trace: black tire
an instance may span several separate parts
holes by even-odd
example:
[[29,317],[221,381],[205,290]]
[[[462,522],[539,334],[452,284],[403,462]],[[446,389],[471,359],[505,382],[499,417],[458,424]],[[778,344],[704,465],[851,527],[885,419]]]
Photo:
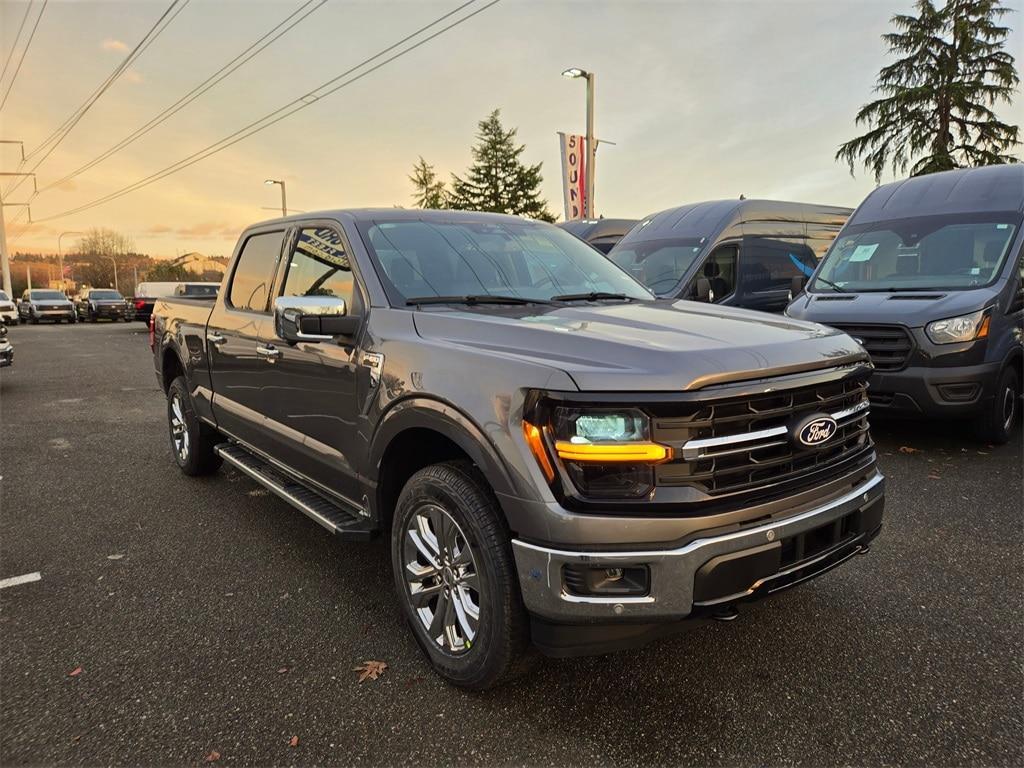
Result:
[[996,445],[1005,444],[1011,438],[1014,428],[1020,419],[1021,389],[1021,379],[1014,365],[1008,365],[1001,372],[993,399],[976,424],[976,435],[981,441]]
[[90,312],[89,317],[89,322],[93,323],[97,323],[97,319],[96,315]]
[[[530,660],[528,618],[522,602],[507,526],[491,489],[470,462],[451,462],[429,466],[415,473],[404,486],[396,506],[391,535],[392,565],[396,591],[405,616],[416,639],[437,674],[455,686],[481,691],[499,684],[524,671]],[[450,520],[456,524],[451,541],[461,541],[464,547],[426,546],[430,552],[437,552],[438,563],[450,563],[451,567],[434,568],[424,550],[416,546],[410,530],[420,521],[432,521],[438,508],[449,516],[442,525],[451,533]],[[452,605],[451,622],[461,642],[450,642],[446,622],[442,615],[440,634],[434,636],[426,624],[434,618],[418,614],[413,602],[413,587],[437,596],[420,601],[421,610],[440,616],[444,606]],[[474,594],[479,617],[472,635],[466,629],[467,599],[471,607]],[[417,561],[431,576],[407,579],[408,565]],[[437,539],[449,539],[443,533],[437,532]],[[467,546],[469,565],[457,565],[466,561]],[[430,522],[430,532],[439,526]],[[472,570],[475,580],[465,575]],[[441,596],[456,594],[459,599]]]
[[168,430],[172,454],[181,471],[188,476],[199,476],[214,473],[223,462],[213,449],[221,441],[216,431],[199,421],[195,413],[185,378],[179,375],[170,385],[167,395],[167,408]]
[[31,323],[34,324],[39,324],[40,321],[38,317],[32,317],[31,319]]

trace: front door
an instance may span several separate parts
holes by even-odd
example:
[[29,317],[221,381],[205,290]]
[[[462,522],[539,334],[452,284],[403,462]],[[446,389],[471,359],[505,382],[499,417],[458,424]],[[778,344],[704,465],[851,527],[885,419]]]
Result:
[[206,340],[210,356],[214,395],[212,406],[217,423],[226,433],[268,454],[274,446],[264,426],[266,380],[271,372],[263,340],[272,333],[273,323],[269,303],[283,242],[284,231],[251,233],[241,246],[223,302],[219,302],[209,321]]
[[[360,506],[361,493],[358,469],[352,458],[367,454],[366,431],[358,428],[361,409],[359,391],[361,361],[356,338],[337,337],[331,341],[286,343],[272,332],[262,340],[276,352],[265,379],[265,397],[267,422],[275,441],[274,455],[290,467],[336,494]],[[332,296],[344,299],[350,314],[361,314],[363,303],[341,232],[335,225],[306,225],[295,234],[282,274],[280,296]]]

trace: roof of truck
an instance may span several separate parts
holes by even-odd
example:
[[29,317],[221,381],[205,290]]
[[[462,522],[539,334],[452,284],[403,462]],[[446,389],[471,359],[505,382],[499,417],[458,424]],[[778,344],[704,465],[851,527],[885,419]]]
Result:
[[678,238],[694,238],[713,237],[731,225],[748,221],[805,221],[842,225],[853,209],[843,207],[806,203],[765,200],[730,199],[693,203],[662,211],[647,217],[625,237],[622,242]]
[[544,223],[522,217],[505,214],[469,211],[390,208],[374,208],[336,209],[307,212],[286,217],[279,217],[262,221],[251,226],[263,226],[268,224],[298,222],[314,219],[338,219],[349,216],[359,222],[367,222],[384,219],[391,221],[414,221],[418,220],[459,221],[506,220],[510,222],[529,223]]
[[879,187],[867,197],[851,218],[850,224],[877,221],[883,221],[922,215],[940,215],[1003,211],[1024,211],[1024,164],[1011,164],[948,171],[910,178]]

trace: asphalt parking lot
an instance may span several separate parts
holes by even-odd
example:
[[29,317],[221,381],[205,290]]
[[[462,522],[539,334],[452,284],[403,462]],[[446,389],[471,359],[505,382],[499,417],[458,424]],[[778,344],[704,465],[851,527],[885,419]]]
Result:
[[[1,764],[199,764],[212,758],[224,764],[699,765],[847,764],[1014,765],[1024,764],[1024,527],[1022,517],[1022,440],[995,449],[975,443],[956,425],[889,424],[875,427],[881,462],[889,481],[886,526],[871,553],[811,583],[742,611],[739,621],[708,626],[635,651],[597,658],[542,662],[531,676],[498,691],[468,695],[435,679],[398,616],[383,542],[343,544],[247,479],[227,469],[202,481],[181,476],[170,457],[161,395],[154,380],[144,326],[133,324],[14,327],[15,365],[0,372],[0,579],[38,571],[42,580],[0,590],[0,760]],[[359,683],[353,668],[365,660],[384,660],[389,666],[379,680]]]

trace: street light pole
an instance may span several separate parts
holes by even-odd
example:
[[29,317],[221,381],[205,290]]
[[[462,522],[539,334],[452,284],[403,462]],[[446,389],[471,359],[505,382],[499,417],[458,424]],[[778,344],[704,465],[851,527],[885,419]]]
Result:
[[67,235],[82,235],[85,233],[78,231],[66,231],[59,234],[58,239],[58,255],[59,259],[60,279],[63,292],[66,286],[64,275],[64,269],[61,242],[63,237]]
[[594,196],[596,171],[596,141],[594,131],[595,107],[595,74],[578,68],[571,68],[563,71],[562,75],[569,78],[586,78],[586,146],[587,150],[586,185],[584,204],[584,218],[595,218]]
[[116,259],[112,256],[105,257],[108,258],[112,261],[114,273],[114,286],[115,290],[119,290],[118,285],[118,279],[117,272]]
[[288,216],[288,212],[286,200],[286,188],[284,180],[266,179],[264,183],[267,185],[279,185],[281,189],[281,206],[282,216],[286,217]]

